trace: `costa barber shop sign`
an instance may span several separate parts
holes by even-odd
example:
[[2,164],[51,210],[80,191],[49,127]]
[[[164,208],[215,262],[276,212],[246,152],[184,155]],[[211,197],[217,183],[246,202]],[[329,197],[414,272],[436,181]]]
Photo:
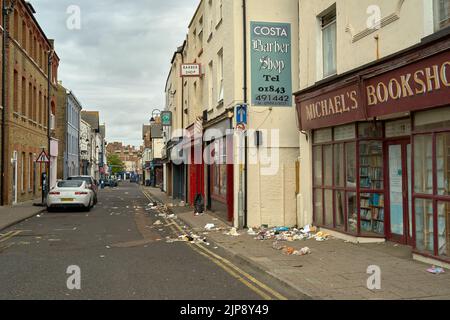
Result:
[[397,59],[396,64],[401,66],[395,68],[395,63],[385,63],[352,75],[326,87],[303,95],[300,93],[297,97],[297,106],[300,117],[302,131],[339,125],[395,113],[407,112],[450,104],[450,54],[447,50],[433,56],[405,65],[402,59]]

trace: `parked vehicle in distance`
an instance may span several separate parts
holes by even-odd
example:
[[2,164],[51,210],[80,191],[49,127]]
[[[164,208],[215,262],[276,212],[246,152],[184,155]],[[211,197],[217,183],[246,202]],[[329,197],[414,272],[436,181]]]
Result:
[[94,204],[95,206],[98,202],[98,183],[93,177],[89,176],[73,176],[68,178],[69,181],[74,181],[72,180],[79,181],[85,181],[87,185],[87,187],[93,191],[94,193]]
[[77,180],[58,181],[56,187],[51,190],[48,195],[47,200],[47,209],[50,213],[53,209],[78,208],[84,209],[90,211],[94,205],[94,193],[92,189],[88,187],[87,181]]

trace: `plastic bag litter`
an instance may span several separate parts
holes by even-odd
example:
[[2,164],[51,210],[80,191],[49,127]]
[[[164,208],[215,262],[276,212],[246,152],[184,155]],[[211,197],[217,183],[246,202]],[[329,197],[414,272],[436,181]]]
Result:
[[215,228],[215,225],[211,223],[207,224],[206,224],[204,228],[205,229],[209,231],[210,231]]
[[237,229],[233,227],[229,232],[225,233],[226,235],[233,236],[240,236],[240,235],[237,231]]
[[297,251],[294,251],[294,255],[302,256],[306,255],[311,254],[311,252],[310,248],[306,247],[303,248]]
[[441,274],[445,273],[445,270],[444,269],[440,267],[432,266],[431,268],[427,269],[427,272],[434,274]]
[[257,235],[255,231],[251,228],[247,231],[248,236],[249,235],[252,236],[256,236]]

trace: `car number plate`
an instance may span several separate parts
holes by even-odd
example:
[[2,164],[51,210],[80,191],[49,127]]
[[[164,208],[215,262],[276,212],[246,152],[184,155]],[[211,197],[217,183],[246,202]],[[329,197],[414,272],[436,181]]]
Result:
[[64,202],[72,202],[75,200],[72,198],[62,198],[61,201]]

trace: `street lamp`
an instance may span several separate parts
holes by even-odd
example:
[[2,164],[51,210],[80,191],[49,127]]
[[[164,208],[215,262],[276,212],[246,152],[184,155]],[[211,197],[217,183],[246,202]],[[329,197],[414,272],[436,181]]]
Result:
[[152,112],[152,116],[150,120],[150,124],[153,125],[156,123],[156,117],[160,115],[161,115],[161,110],[157,109],[154,109]]

